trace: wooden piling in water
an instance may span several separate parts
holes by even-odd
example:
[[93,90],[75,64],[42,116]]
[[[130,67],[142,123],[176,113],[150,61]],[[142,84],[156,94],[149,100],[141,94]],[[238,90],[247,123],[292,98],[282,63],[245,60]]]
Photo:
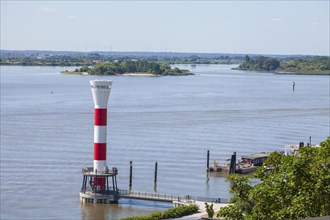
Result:
[[130,161],[130,170],[129,183],[129,190],[133,189],[132,188],[132,167],[133,169],[132,161]]
[[157,189],[157,181],[158,167],[158,163],[156,160],[155,164],[154,179],[154,190],[156,193]]
[[230,167],[229,174],[234,174],[235,173],[236,165],[236,152],[233,152],[233,155],[231,156]]
[[210,154],[209,150],[207,150],[207,172],[209,172],[209,158]]
[[157,182],[157,174],[158,168],[158,164],[159,163],[155,162],[155,166],[154,177],[154,181],[155,185]]

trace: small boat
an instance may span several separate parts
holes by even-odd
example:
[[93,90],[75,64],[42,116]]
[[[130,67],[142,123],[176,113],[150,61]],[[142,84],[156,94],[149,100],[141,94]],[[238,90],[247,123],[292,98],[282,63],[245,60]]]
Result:
[[247,155],[241,156],[241,159],[239,163],[237,164],[235,172],[241,174],[245,174],[249,173],[254,172],[260,167],[269,156],[272,153],[268,152],[262,152],[260,153]]
[[[258,169],[269,156],[272,153],[268,152],[261,152],[261,153],[246,155],[241,156],[241,158],[237,164],[235,161],[235,171],[233,172],[240,174],[246,174],[254,172]],[[213,167],[210,167],[209,171],[212,172],[222,172],[227,173],[225,172],[230,172],[230,159],[228,159],[221,165],[216,161],[214,161],[214,163]]]
[[[287,155],[299,155],[299,150],[304,147],[304,142],[300,142],[299,144],[289,144],[285,145],[284,150],[284,154]],[[320,147],[320,145],[319,144],[315,144],[311,145],[310,143],[307,143],[307,146],[310,146],[316,148]]]

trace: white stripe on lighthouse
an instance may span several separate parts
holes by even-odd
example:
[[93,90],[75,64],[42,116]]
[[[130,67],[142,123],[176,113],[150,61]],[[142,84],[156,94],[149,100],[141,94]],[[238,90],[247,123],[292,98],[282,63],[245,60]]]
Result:
[[94,143],[106,143],[106,139],[107,135],[106,136],[107,126],[94,126]]

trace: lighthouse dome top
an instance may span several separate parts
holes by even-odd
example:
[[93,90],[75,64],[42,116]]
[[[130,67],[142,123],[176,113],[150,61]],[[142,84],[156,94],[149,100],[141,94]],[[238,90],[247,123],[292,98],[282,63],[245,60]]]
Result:
[[90,80],[90,84],[92,88],[101,89],[110,89],[112,84],[112,81],[108,80]]
[[94,107],[97,108],[107,108],[108,101],[111,89],[112,81],[108,80],[91,80],[90,83],[93,96],[94,103]]

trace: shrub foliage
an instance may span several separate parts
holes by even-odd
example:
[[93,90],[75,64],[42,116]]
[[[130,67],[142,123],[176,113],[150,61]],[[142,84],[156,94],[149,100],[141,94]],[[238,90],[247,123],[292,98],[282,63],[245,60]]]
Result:
[[189,215],[193,214],[198,213],[198,206],[194,205],[190,205],[188,206],[182,206],[169,209],[164,211],[160,211],[154,212],[146,216],[134,216],[120,219],[123,220],[156,220],[167,219],[178,218]]
[[235,204],[219,210],[218,216],[226,217],[226,219],[243,219],[256,219],[260,220],[277,219],[304,219],[310,217],[326,216],[330,214],[330,136],[326,141],[322,142],[318,148],[308,146],[301,148],[298,156],[290,155],[285,155],[275,152],[265,161],[264,166],[259,168],[254,177],[249,177],[236,175],[232,175],[228,178],[231,183],[231,192],[235,196],[230,200]]

